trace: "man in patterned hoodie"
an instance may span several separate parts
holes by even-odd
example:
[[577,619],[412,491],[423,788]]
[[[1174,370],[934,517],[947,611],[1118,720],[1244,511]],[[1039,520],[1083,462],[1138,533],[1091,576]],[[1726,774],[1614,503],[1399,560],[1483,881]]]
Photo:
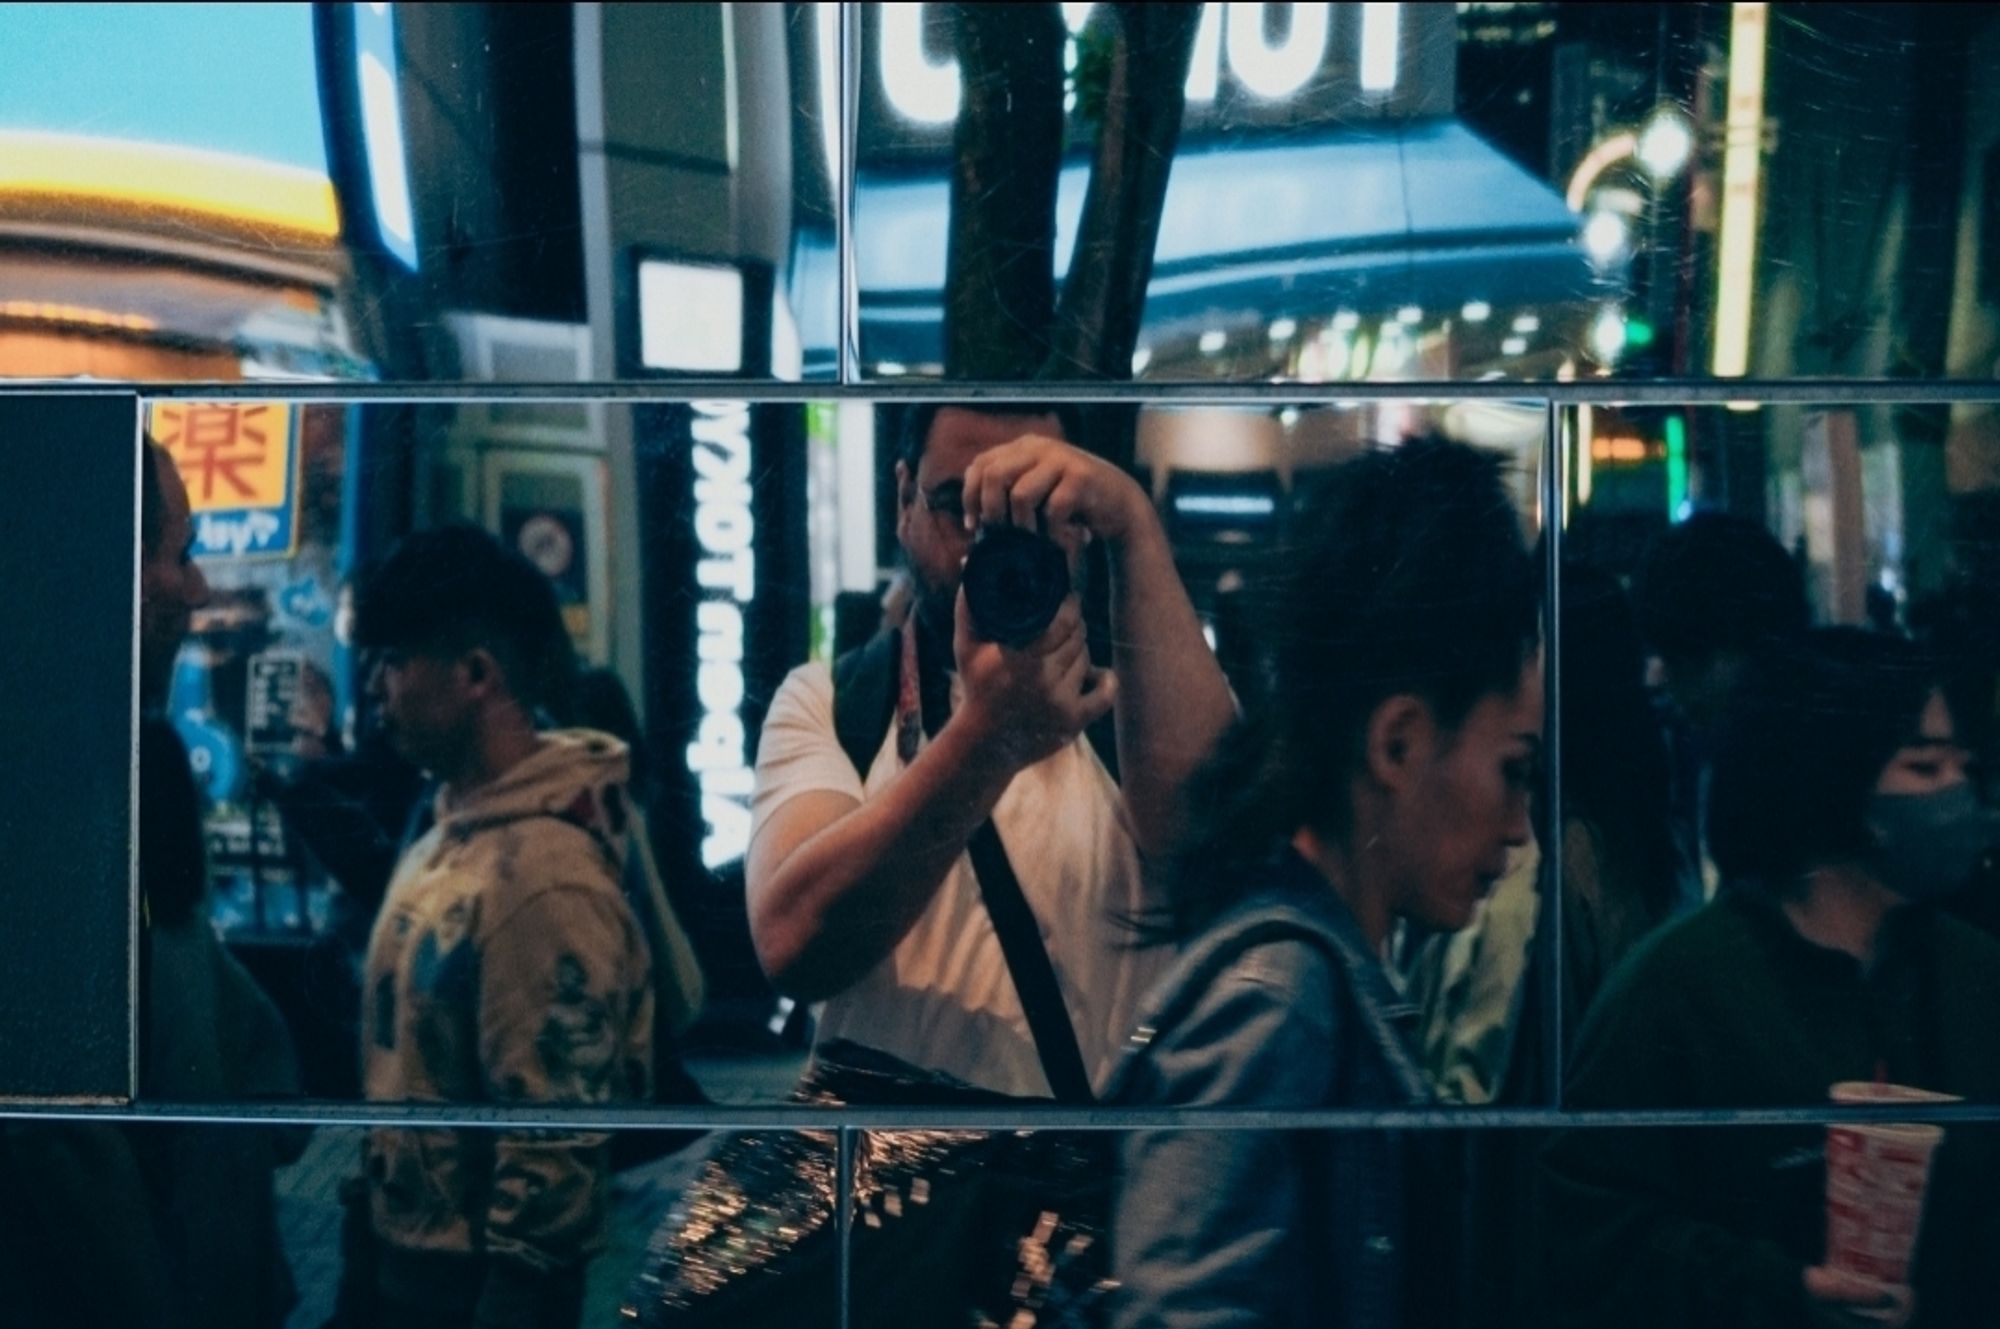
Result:
[[[369,1101],[497,1104],[642,1101],[647,1093],[653,1007],[646,942],[619,889],[629,829],[626,749],[592,731],[540,732],[535,715],[566,675],[569,657],[552,588],[530,564],[475,527],[447,527],[410,536],[369,582],[357,604],[356,642],[376,654],[369,681],[392,743],[439,782],[435,825],[403,853],[372,934],[364,980],[361,1074]],[[608,1136],[580,1132],[394,1128],[372,1131],[364,1153],[374,1260],[371,1318],[385,1326],[575,1326],[580,1312],[585,1267],[603,1240],[608,1202]]]

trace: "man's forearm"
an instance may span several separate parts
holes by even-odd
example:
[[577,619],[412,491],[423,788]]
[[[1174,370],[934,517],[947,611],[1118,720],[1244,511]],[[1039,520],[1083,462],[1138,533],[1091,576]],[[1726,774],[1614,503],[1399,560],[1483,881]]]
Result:
[[752,895],[752,929],[761,963],[778,989],[803,1000],[818,1000],[845,990],[886,957],[917,922],[977,827],[988,818],[1014,773],[962,711],[944,726],[901,776],[881,792],[802,843]]
[[1151,519],[1135,523],[1130,535],[1111,550],[1114,665],[1120,686],[1116,717],[1121,782],[1142,849],[1152,856],[1173,850],[1183,829],[1182,790],[1234,717],[1235,706],[1227,683],[1181,581],[1163,530]]

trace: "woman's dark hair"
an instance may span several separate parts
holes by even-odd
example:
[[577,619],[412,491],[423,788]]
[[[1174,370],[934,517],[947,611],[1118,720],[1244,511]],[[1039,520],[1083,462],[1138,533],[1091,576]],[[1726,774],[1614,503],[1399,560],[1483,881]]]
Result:
[[1456,727],[1483,697],[1514,692],[1539,640],[1539,579],[1497,456],[1434,436],[1360,456],[1335,468],[1301,505],[1272,566],[1279,569],[1276,594],[1258,599],[1266,652],[1262,695],[1244,699],[1249,709],[1190,787],[1188,805],[1202,817],[1169,880],[1171,920],[1144,921],[1144,931],[1187,934],[1225,907],[1230,893],[1245,882],[1243,867],[1266,859],[1303,826],[1344,834],[1346,785],[1357,765],[1369,716],[1390,696],[1413,694],[1428,703],[1443,726]]
[[1757,656],[1731,695],[1712,767],[1708,796],[1707,840],[1710,853],[1724,876],[1784,895],[1812,868],[1861,856],[1871,848],[1865,822],[1867,804],[1884,767],[1916,733],[1923,708],[1939,684],[1936,665],[1920,648],[1898,637],[1846,627],[1814,630]]
[[355,598],[354,640],[363,650],[392,649],[449,655],[483,647],[495,656],[517,701],[560,715],[566,709],[577,665],[553,585],[523,555],[502,545],[489,531],[467,524],[453,524],[415,533],[405,538],[358,589]]
[[1615,575],[1583,564],[1567,562],[1561,571],[1559,742],[1564,817],[1582,819],[1618,851],[1622,879],[1635,885],[1650,917],[1665,918],[1676,895],[1676,854],[1670,812],[1670,763],[1662,731],[1644,686],[1645,657],[1629,599]]
[[187,751],[176,731],[163,719],[142,720],[138,736],[138,847],[140,884],[150,921],[158,926],[179,927],[193,920],[207,897],[207,865],[200,798]]

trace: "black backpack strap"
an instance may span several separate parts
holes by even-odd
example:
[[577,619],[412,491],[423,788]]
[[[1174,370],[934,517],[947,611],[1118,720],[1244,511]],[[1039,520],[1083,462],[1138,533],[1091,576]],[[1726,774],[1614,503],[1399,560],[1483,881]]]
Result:
[[835,733],[841,747],[864,781],[893,721],[899,689],[900,635],[892,631],[883,631],[863,645],[841,655],[833,664]]
[[1066,1104],[1079,1105],[1094,1103],[1089,1075],[1038,924],[1018,882],[992,819],[986,820],[974,833],[967,846],[984,903],[993,923],[1054,1098]]
[[[991,818],[976,829],[967,846],[985,907],[992,921],[1047,1078],[1057,1101],[1085,1105],[1095,1101],[1081,1051],[1035,916],[1024,895]],[[894,720],[900,685],[900,633],[885,632],[838,658],[833,667],[835,730],[840,746],[864,779]],[[944,723],[949,708],[948,691],[940,674],[920,690],[925,731],[933,736]]]
[[[972,834],[967,847],[983,902],[993,924],[1052,1093],[1058,1101],[1078,1106],[1094,1102],[1089,1076],[1038,924],[991,817]],[[925,733],[934,737],[949,716],[949,689],[941,670],[933,668],[920,691]]]
[[1114,711],[1106,714],[1086,728],[1085,735],[1095,753],[1114,783],[1120,783],[1120,766],[1116,738],[1115,715]]

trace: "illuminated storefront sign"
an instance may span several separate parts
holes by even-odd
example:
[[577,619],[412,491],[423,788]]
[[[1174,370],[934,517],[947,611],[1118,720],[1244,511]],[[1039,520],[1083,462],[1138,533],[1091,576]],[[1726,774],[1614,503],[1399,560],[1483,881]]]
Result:
[[746,610],[756,596],[755,523],[751,477],[750,407],[743,402],[697,402],[692,405],[694,529],[698,553],[694,576],[701,593],[696,605],[696,693],[701,715],[696,738],[686,749],[688,769],[699,780],[704,865],[713,868],[740,858],[748,847],[752,769],[742,708],[746,694]]
[[[1180,136],[1160,220],[1133,373],[1185,357],[1221,355],[1233,336],[1290,325],[1278,342],[1315,335],[1303,322],[1343,309],[1397,316],[1381,331],[1334,328],[1338,344],[1310,352],[1330,377],[1396,376],[1428,362],[1438,329],[1405,318],[1402,310],[1562,303],[1605,293],[1622,274],[1593,271],[1578,240],[1579,224],[1548,187],[1456,118],[1457,14],[1452,6],[1385,3],[1306,4],[1225,3],[1202,7],[1191,50]],[[964,94],[949,6],[875,4],[859,6],[854,191],[854,277],[861,359],[874,373],[934,373],[942,365],[942,297],[951,214],[955,121]],[[1056,186],[1053,268],[1058,283],[1066,278],[1093,166],[1086,148],[1098,131],[1073,95]],[[1062,5],[1068,70],[1084,86],[1102,5]]]
[[377,229],[383,248],[409,269],[415,269],[419,262],[411,188],[398,81],[398,63],[391,3],[358,3],[350,6],[353,14],[358,87],[370,194]]
[[1713,371],[1717,377],[1741,377],[1747,372],[1750,352],[1751,320],[1764,133],[1765,68],[1769,5],[1760,3],[1732,4],[1721,215],[1716,264],[1717,276]]
[[[1204,110],[1227,98],[1231,120],[1240,119],[1247,103],[1288,103],[1301,98],[1381,101],[1402,83],[1404,5],[1396,3],[1328,4],[1213,3],[1205,5],[1186,84],[1190,128],[1200,128]],[[895,116],[912,125],[946,125],[955,119],[962,93],[960,71],[927,28],[934,5],[886,4],[872,7],[879,12],[874,54],[882,95]],[[1088,24],[1094,4],[1063,5],[1072,41]]]
[[637,287],[639,305],[640,361],[645,369],[702,373],[738,373],[743,369],[745,284],[743,272],[728,266],[643,259],[638,264]]
[[148,432],[172,457],[188,490],[197,558],[286,557],[296,551],[298,539],[297,502],[298,445],[295,409],[285,404],[257,402],[160,402],[148,406]]

